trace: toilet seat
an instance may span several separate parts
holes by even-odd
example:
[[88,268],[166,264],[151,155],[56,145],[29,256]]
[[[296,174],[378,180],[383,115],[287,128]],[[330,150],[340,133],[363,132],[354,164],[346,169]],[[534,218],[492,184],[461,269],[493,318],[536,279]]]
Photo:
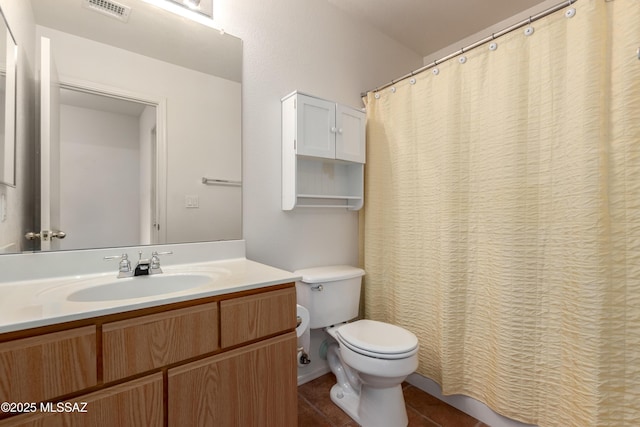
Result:
[[390,360],[407,358],[415,354],[418,350],[418,342],[417,338],[414,334],[407,330],[398,326],[382,322],[371,320],[360,320],[338,327],[335,331],[335,336],[341,344],[347,347],[353,351],[360,354],[371,357]]

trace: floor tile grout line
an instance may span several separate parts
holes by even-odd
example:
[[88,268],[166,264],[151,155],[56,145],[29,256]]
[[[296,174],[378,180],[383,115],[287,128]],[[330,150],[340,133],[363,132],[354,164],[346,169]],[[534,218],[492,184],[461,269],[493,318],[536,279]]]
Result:
[[298,394],[298,398],[303,400],[311,407],[314,412],[322,418],[322,420],[326,421],[327,424],[331,426],[335,426],[334,425],[331,421],[317,406],[304,396],[299,393]]
[[[444,427],[439,423],[438,423],[429,417],[421,413],[415,408],[410,405],[406,404],[406,407],[411,410],[421,418],[428,421],[438,427]],[[478,426],[473,426],[476,427]]]

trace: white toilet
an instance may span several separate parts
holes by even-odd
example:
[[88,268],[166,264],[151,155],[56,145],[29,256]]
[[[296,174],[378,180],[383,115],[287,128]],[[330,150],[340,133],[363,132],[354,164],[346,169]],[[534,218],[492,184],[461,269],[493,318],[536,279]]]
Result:
[[371,320],[362,320],[346,323],[358,316],[361,282],[364,270],[349,266],[326,266],[299,270],[294,273],[303,279],[296,283],[298,303],[306,307],[310,315],[309,329],[325,328],[335,340],[327,349],[328,364],[338,380],[331,390],[331,399],[362,427],[400,427],[408,425],[408,420],[401,385],[405,378],[418,368],[418,340],[414,334],[398,326]]

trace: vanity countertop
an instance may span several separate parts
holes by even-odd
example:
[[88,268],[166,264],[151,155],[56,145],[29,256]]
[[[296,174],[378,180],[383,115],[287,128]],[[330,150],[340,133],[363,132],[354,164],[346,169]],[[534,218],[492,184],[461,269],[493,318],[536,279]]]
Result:
[[[145,308],[248,290],[286,283],[293,282],[301,278],[292,273],[243,258],[234,258],[216,261],[163,266],[163,274],[121,279],[117,279],[114,272],[33,280],[0,283],[0,333],[10,332]],[[87,301],[72,301],[67,298],[70,294],[104,284],[134,286],[141,281],[169,278],[173,276],[178,279],[189,276],[212,277],[211,282],[184,289],[158,295],[119,299],[106,299]]]

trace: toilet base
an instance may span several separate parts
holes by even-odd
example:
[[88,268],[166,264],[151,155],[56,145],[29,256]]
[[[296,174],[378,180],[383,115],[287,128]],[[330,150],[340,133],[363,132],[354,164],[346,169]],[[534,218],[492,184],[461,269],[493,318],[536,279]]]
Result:
[[335,384],[330,391],[331,400],[346,413],[353,419],[360,424],[358,414],[359,400],[359,396],[353,392],[344,392],[340,384]]
[[332,401],[360,425],[364,427],[402,427],[408,425],[408,418],[401,385],[388,388],[374,388],[363,385],[359,395],[352,391],[344,391],[340,384],[335,384],[331,389],[330,394]]

